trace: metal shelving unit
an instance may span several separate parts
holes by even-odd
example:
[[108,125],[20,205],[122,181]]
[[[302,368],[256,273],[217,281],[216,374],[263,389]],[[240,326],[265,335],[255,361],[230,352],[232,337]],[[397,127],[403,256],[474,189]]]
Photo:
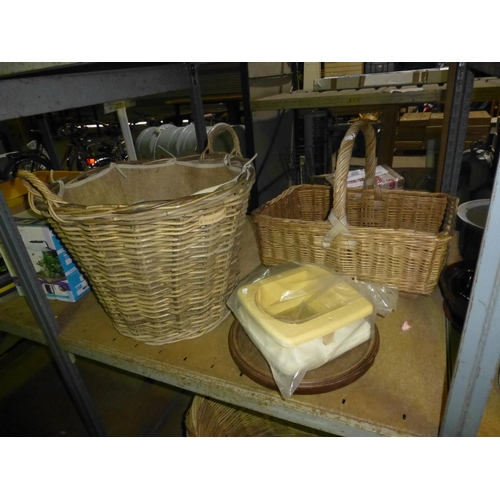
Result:
[[[441,430],[439,429],[446,372],[444,322],[439,293],[418,300],[402,299],[398,313],[382,320],[380,360],[364,377],[347,387],[342,396],[336,392],[325,395],[294,397],[286,402],[276,393],[263,388],[242,376],[231,361],[227,347],[228,320],[212,333],[192,341],[161,347],[143,346],[117,334],[107,316],[91,294],[74,304],[50,304],[37,285],[36,278],[3,196],[0,200],[0,235],[27,291],[28,310],[25,299],[18,297],[3,298],[0,302],[0,328],[48,344],[90,435],[105,435],[105,431],[82,382],[72,354],[80,355],[205,395],[335,434],[348,436],[371,435],[476,435],[490,390],[500,347],[500,291],[500,257],[494,246],[495,232],[500,229],[500,202],[497,195],[500,176],[497,176],[478,269],[458,360]],[[56,83],[53,75],[0,81],[0,119],[37,114],[107,101],[126,99],[196,85],[196,74],[184,65],[164,65],[146,71],[152,78],[144,78],[144,68],[97,74],[58,75],[56,91],[48,85]],[[417,341],[401,333],[399,321],[408,319],[421,326],[422,337]],[[462,133],[459,125],[449,128],[449,140]],[[15,81],[25,80],[24,90],[15,95]],[[102,76],[108,83],[103,90]],[[461,106],[468,105],[465,97]],[[8,99],[17,99],[13,105]]]
[[[91,65],[92,71],[85,72],[85,64],[72,65],[69,72],[60,72],[61,66],[37,68],[44,71],[38,74],[29,72],[17,75],[12,71],[7,78],[0,80],[0,121],[14,118],[41,115],[46,113],[157,94],[175,90],[189,89],[192,101],[194,119],[199,147],[202,151],[206,143],[206,130],[204,125],[201,95],[196,64],[169,64],[133,67],[110,70],[103,69],[97,70]],[[48,345],[85,427],[91,436],[105,436],[106,432],[89,395],[72,355],[60,347],[59,340],[61,333],[60,325],[53,313],[50,303],[38,283],[37,277],[3,194],[0,198],[0,239],[4,245],[25,291],[28,303],[41,329],[43,341]],[[29,67],[17,69],[33,70]]]
[[[400,94],[394,86],[381,87],[377,89],[351,89],[339,91],[311,92],[299,92],[268,97],[251,103],[253,110],[288,109],[316,109],[327,108],[340,112],[350,112],[378,110],[388,114],[394,105],[427,102],[445,102],[445,124],[442,139],[437,189],[456,194],[467,125],[470,102],[497,99],[500,88],[500,63],[453,63],[446,86],[431,84]],[[493,382],[497,378],[498,360],[500,352],[500,257],[495,240],[500,229],[500,201],[498,197],[500,175],[497,174],[491,200],[490,209],[467,316],[464,326],[459,354],[441,429],[441,436],[476,436]],[[395,132],[394,118],[388,122],[391,133],[383,141],[378,161],[391,164]]]
[[[500,253],[498,249],[498,235],[500,231],[500,175],[498,175],[498,154],[495,179],[490,204],[489,213],[485,229],[468,310],[463,329],[459,352],[446,406],[440,436],[473,436],[477,435],[493,383],[500,383],[498,379],[498,363],[500,352]],[[450,101],[449,126],[444,168],[442,190],[451,193],[456,193],[460,173],[461,157],[456,153],[462,150],[467,126],[467,117],[472,97],[474,72],[500,77],[500,63],[458,63],[456,70],[453,97]]]

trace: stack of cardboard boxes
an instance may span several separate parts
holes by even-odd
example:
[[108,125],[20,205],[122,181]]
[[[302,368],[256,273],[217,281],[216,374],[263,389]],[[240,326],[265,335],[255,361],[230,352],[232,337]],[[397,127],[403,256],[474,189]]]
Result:
[[[415,150],[426,149],[429,140],[439,140],[441,137],[444,118],[444,113],[428,112],[426,113],[407,113],[402,116],[399,121],[396,139],[396,150]],[[488,112],[484,111],[470,111],[469,116],[465,144],[466,149],[472,142],[481,141],[487,141],[490,133],[491,123],[491,118]]]

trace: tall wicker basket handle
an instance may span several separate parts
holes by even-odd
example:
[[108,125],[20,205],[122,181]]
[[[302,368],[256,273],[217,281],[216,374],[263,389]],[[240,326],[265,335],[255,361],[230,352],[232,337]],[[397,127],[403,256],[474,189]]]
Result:
[[69,204],[49,190],[45,183],[40,180],[33,174],[24,170],[19,170],[17,175],[23,183],[28,191],[30,204],[33,211],[39,214],[41,213],[36,209],[33,198],[39,198],[44,199],[49,203],[60,204]]
[[215,153],[214,147],[213,143],[215,138],[219,133],[223,131],[227,131],[231,135],[233,142],[233,147],[229,155],[230,156],[236,154],[241,157],[242,155],[239,140],[237,135],[233,128],[229,125],[225,124],[218,124],[212,128],[208,138],[207,148],[201,153],[200,160],[203,163],[205,159],[205,155],[209,152]]
[[360,120],[353,123],[348,130],[340,146],[335,173],[334,184],[334,195],[333,214],[341,221],[346,215],[347,189],[347,182],[350,162],[354,145],[355,139],[359,131],[363,132],[365,139],[366,169],[365,180],[365,187],[373,188],[376,199],[380,199],[381,194],[375,178],[376,168],[376,138],[371,123],[367,121]]

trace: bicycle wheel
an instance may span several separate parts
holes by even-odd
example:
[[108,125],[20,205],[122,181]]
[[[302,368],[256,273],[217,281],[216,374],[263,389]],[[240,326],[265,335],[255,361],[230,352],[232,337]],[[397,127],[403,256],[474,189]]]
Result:
[[53,169],[49,159],[36,155],[23,155],[10,162],[3,170],[1,176],[4,181],[10,180],[15,178],[19,169],[22,169],[31,172],[47,170]]

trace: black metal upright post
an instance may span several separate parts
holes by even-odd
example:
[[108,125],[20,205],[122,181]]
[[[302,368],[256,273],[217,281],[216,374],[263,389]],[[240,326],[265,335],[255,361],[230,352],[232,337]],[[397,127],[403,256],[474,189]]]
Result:
[[[457,64],[454,86],[453,98],[450,112],[448,134],[446,141],[446,152],[444,160],[443,174],[440,191],[454,195],[457,193],[468,121],[472,94],[474,82],[474,74],[468,69],[467,63],[461,62]],[[450,88],[446,91],[452,91]]]
[[199,82],[198,67],[194,64],[189,64],[189,71],[191,80],[190,93],[190,97],[192,110],[192,114],[197,138],[197,147],[199,154],[205,149],[207,142],[207,136],[204,116],[203,101]]
[[57,152],[47,121],[44,115],[40,115],[36,117],[37,125],[40,131],[42,138],[42,142],[49,156],[52,166],[54,170],[62,170],[62,166],[59,158]]
[[98,415],[79,371],[69,354],[61,349],[57,341],[60,334],[59,325],[53,313],[48,300],[43,291],[35,271],[4,196],[0,193],[0,240],[4,246],[15,270],[25,293],[29,305],[42,331],[68,390],[79,414],[90,436],[106,436],[104,427]]
[[[245,135],[246,153],[248,158],[252,158],[255,154],[253,127],[253,120],[250,102],[250,83],[249,78],[248,63],[240,63],[240,74],[244,115]],[[250,211],[258,207],[258,197],[257,182],[255,182],[251,191],[249,203],[249,209]]]

